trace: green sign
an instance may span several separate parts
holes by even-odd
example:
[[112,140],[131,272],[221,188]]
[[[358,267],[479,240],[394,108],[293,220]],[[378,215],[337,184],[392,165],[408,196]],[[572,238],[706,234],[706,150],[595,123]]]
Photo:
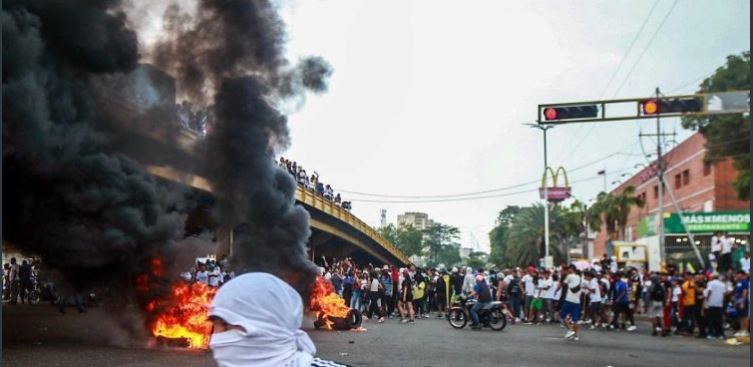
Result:
[[648,237],[656,235],[658,231],[657,232],[656,218],[656,214],[652,214],[645,217],[640,218],[637,229],[638,235],[639,238]]
[[[749,232],[750,226],[750,212],[693,212],[683,214],[684,220],[688,228],[691,233],[712,233],[716,231],[741,232]],[[664,218],[665,233],[685,233],[680,216],[676,213],[672,213]]]

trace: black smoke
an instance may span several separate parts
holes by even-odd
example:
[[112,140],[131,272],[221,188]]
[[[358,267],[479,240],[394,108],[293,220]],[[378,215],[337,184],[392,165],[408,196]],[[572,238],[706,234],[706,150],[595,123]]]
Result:
[[184,224],[179,197],[157,181],[136,162],[112,149],[114,122],[105,117],[92,84],[99,76],[132,72],[140,58],[136,33],[128,28],[117,1],[3,1],[2,3],[3,56],[2,82],[3,112],[4,240],[10,241],[27,254],[40,256],[46,267],[58,270],[79,292],[103,283],[120,288],[120,294],[128,294],[129,285],[135,275],[148,269],[150,257],[159,255],[181,236]]
[[177,77],[178,94],[197,104],[205,104],[213,110],[215,124],[207,142],[206,171],[218,200],[215,212],[218,222],[235,227],[232,262],[239,271],[266,271],[281,275],[303,293],[317,274],[314,264],[307,260],[305,244],[310,234],[308,213],[302,207],[295,205],[295,183],[290,175],[276,166],[275,155],[289,146],[290,140],[287,119],[273,102],[301,98],[307,90],[317,92],[327,90],[326,78],[332,73],[329,65],[319,57],[305,58],[293,66],[284,56],[286,37],[283,24],[271,2],[239,0],[221,1],[202,0],[194,17],[188,17],[176,7],[169,8],[165,15],[165,33],[169,37],[155,47],[155,64]]

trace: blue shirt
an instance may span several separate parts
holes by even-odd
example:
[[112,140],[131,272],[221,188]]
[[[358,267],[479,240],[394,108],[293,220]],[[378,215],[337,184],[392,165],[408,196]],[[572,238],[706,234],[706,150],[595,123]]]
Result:
[[384,288],[384,294],[387,295],[391,295],[392,293],[392,280],[390,275],[388,274],[382,274],[379,279],[382,284]]
[[627,284],[622,280],[620,280],[615,282],[615,287],[614,291],[615,297],[620,297],[616,299],[615,300],[616,303],[629,303],[628,299],[627,288],[628,290]]
[[735,295],[736,299],[739,301],[742,297],[743,290],[749,289],[749,279],[745,279],[740,281],[736,284]]

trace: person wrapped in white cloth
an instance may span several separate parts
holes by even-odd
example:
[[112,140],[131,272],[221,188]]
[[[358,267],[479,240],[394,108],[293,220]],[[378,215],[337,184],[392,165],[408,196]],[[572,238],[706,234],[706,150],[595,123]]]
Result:
[[303,305],[300,295],[289,285],[272,274],[256,272],[244,274],[234,278],[219,288],[212,302],[209,314],[214,326],[209,345],[219,367],[278,367],[291,367],[346,366],[341,364],[315,358],[316,348],[309,336],[301,328],[303,317]]

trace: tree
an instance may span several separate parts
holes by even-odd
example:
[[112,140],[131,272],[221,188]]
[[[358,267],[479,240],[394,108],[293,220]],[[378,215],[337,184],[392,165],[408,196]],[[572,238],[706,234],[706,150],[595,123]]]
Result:
[[[457,252],[459,262],[459,255],[458,251],[459,245],[457,241],[459,238],[459,229],[455,227],[435,222],[424,231],[424,243],[423,247],[427,250],[429,257],[429,266],[435,266],[439,263],[449,264],[450,260],[455,260],[453,254]],[[454,251],[447,248],[453,247]]]
[[496,220],[495,227],[489,232],[490,246],[490,250],[489,261],[494,264],[501,266],[510,266],[510,261],[506,258],[507,238],[507,233],[514,217],[520,212],[521,208],[518,206],[509,206],[500,211]]
[[[530,264],[537,264],[539,258],[543,257],[544,253],[544,208],[542,204],[537,203],[532,206],[524,207],[515,215],[511,223],[507,237],[507,246],[505,255],[510,265],[517,266],[526,266]],[[559,210],[552,210],[550,213],[550,237],[559,231],[559,227],[566,221],[555,219],[560,212]],[[550,251],[550,255],[554,256],[556,262],[562,259],[559,249],[555,246],[551,246]]]
[[397,227],[390,223],[389,225],[378,229],[378,233],[384,238],[395,245],[399,249],[407,256],[409,257],[413,255],[421,255],[423,244],[423,232],[410,225],[401,225]]
[[[748,201],[750,190],[750,126],[747,119],[741,114],[733,114],[731,115],[701,116],[690,116],[681,118],[683,127],[699,131],[706,139],[706,154],[704,158],[705,162],[712,163],[729,157],[733,158],[733,167],[738,171],[738,175],[732,183],[739,199]],[[739,55],[731,55],[727,57],[727,63],[717,69],[715,73],[700,84],[699,93],[745,90],[749,89],[750,71],[750,51],[746,51]]]
[[603,223],[610,239],[616,239],[616,235],[623,230],[627,222],[629,214],[633,207],[643,207],[644,204],[640,198],[635,195],[636,190],[634,186],[628,186],[621,192],[614,195],[610,193],[602,192],[598,194],[596,202],[589,210],[589,225],[592,230],[596,231],[600,231]]
[[486,260],[487,254],[483,252],[471,252],[468,257],[465,261],[466,265],[471,267],[474,269],[478,269],[484,267],[486,264]]

